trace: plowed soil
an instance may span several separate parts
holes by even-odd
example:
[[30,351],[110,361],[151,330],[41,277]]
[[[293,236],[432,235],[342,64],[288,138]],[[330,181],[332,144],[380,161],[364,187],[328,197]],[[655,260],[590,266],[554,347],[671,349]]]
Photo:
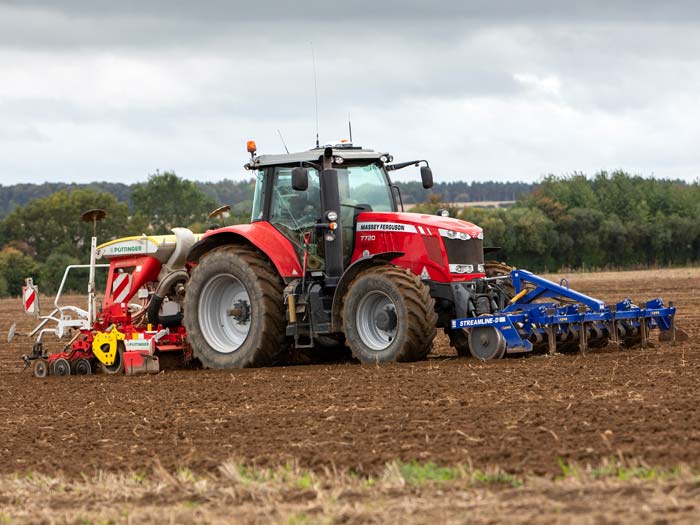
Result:
[[[376,474],[391,460],[470,464],[475,468],[497,466],[511,473],[553,475],[561,472],[557,461],[597,464],[609,457],[633,458],[655,466],[698,465],[700,456],[700,270],[692,270],[570,275],[571,287],[612,302],[629,296],[640,301],[661,296],[679,307],[678,323],[690,333],[691,341],[673,346],[656,342],[654,348],[619,350],[595,350],[586,355],[527,356],[488,363],[453,356],[442,334],[436,342],[434,355],[422,363],[363,366],[355,363],[218,371],[168,370],[154,376],[103,376],[36,379],[29,370],[22,370],[20,355],[31,350],[25,338],[0,346],[0,474],[31,471],[75,477],[97,471],[145,471],[157,461],[168,470],[184,466],[203,473],[231,458],[264,466],[294,459],[304,468],[338,467]],[[6,329],[15,318],[22,332],[31,327],[31,319],[23,316],[19,299],[0,301],[0,327]]]

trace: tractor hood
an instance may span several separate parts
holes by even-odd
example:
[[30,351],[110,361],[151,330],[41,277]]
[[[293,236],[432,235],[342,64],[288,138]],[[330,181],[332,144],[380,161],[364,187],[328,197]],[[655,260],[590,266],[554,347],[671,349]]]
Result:
[[[473,238],[483,238],[483,232],[482,228],[466,221],[448,217],[408,212],[364,212],[358,215],[358,231],[368,231],[373,230],[384,231],[392,227],[395,231],[407,231],[400,226],[411,226],[410,231],[428,235],[438,234],[445,237],[452,237],[466,234]],[[432,229],[438,230],[433,233]]]

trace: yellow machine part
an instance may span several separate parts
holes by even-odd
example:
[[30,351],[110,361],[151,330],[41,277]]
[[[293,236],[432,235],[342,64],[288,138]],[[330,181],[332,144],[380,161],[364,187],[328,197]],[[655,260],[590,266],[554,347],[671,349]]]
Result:
[[125,334],[120,332],[114,327],[110,332],[97,332],[94,336],[92,345],[92,349],[94,354],[100,362],[107,366],[110,366],[114,364],[118,348],[118,340],[125,340]]

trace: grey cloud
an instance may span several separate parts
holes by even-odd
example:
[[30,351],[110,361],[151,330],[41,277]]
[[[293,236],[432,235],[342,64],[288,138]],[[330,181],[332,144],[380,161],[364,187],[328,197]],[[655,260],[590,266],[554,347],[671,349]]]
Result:
[[700,4],[693,1],[662,2],[648,1],[624,1],[612,2],[601,0],[574,3],[549,0],[514,1],[510,0],[448,1],[437,3],[414,0],[391,1],[361,0],[339,5],[322,0],[308,0],[303,2],[273,1],[246,2],[221,0],[194,2],[187,0],[131,1],[67,0],[59,1],[0,1],[0,43],[10,46],[38,48],[175,47],[196,42],[211,42],[237,35],[246,36],[263,35],[268,39],[328,40],[332,33],[341,33],[348,42],[368,33],[401,35],[408,40],[424,42],[436,40],[449,41],[475,27],[505,27],[517,25],[539,28],[560,24],[613,23],[634,23],[650,26],[667,23],[694,24],[700,19]]
[[663,3],[647,0],[625,0],[613,2],[602,0],[592,0],[577,3],[554,0],[530,0],[526,2],[507,0],[447,0],[437,4],[420,0],[357,0],[351,3],[338,4],[324,0],[307,0],[299,2],[260,0],[253,2],[222,0],[211,0],[196,2],[188,0],[123,0],[119,2],[108,0],[63,0],[59,3],[48,0],[17,0],[0,2],[12,6],[25,6],[44,9],[76,15],[98,16],[103,15],[131,15],[140,16],[147,14],[163,18],[181,17],[191,19],[220,20],[224,18],[246,21],[253,20],[258,21],[286,19],[325,20],[336,22],[340,19],[371,19],[390,25],[392,20],[445,18],[462,17],[480,20],[497,19],[536,20],[609,20],[613,18],[628,20],[688,20],[689,16],[697,16],[700,12],[700,6],[692,0],[668,2]]
[[619,167],[692,178],[700,171],[700,155],[696,151],[700,98],[699,4],[695,2],[520,2],[371,2],[364,0],[340,5],[317,1],[295,5],[285,2],[98,1],[0,1],[0,171],[19,179],[46,176],[48,164],[52,177],[92,179],[95,173],[133,181],[156,169],[171,168],[190,177],[213,178],[240,173],[246,138],[256,138],[264,151],[279,151],[278,127],[292,148],[309,147],[314,131],[313,84],[310,41],[314,42],[317,63],[322,141],[343,137],[349,112],[362,144],[387,149],[402,157],[418,155],[431,158],[440,178],[535,178],[544,173]]

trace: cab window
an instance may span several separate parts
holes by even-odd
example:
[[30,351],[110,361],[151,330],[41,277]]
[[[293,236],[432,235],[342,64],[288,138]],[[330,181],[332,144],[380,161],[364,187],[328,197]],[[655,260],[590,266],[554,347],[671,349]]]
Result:
[[360,166],[353,166],[337,169],[339,181],[340,203],[352,206],[361,205],[369,205],[372,211],[380,211],[384,212],[393,211],[392,199],[388,182],[381,169],[375,164]]
[[291,174],[292,168],[282,168],[276,168],[273,180],[270,214],[270,222],[298,232],[312,225],[321,218],[320,185],[317,171],[309,169],[309,183],[307,191],[297,191],[292,188],[291,181]]

